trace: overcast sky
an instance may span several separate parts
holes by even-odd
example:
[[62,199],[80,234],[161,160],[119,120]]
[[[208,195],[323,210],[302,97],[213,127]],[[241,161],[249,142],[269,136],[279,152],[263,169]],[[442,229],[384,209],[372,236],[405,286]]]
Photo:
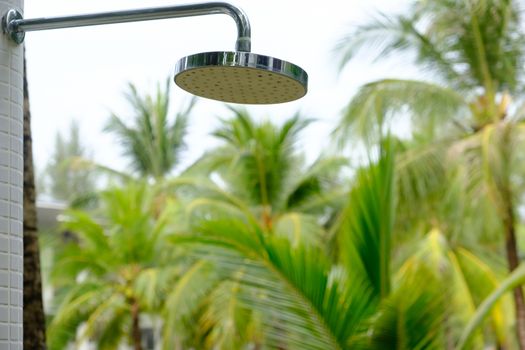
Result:
[[[234,50],[236,28],[233,20],[225,15],[208,16],[26,33],[28,74],[32,117],[35,161],[41,169],[53,151],[54,138],[57,131],[66,132],[72,119],[80,121],[82,140],[93,151],[96,161],[122,169],[126,164],[119,156],[118,145],[102,129],[111,111],[124,117],[133,115],[122,95],[128,82],[132,82],[143,92],[152,92],[158,82],[172,75],[175,62],[181,57],[198,52]],[[321,2],[298,0],[241,0],[233,2],[247,13],[252,25],[252,52],[268,55],[290,61],[304,68],[309,73],[309,93],[298,101],[277,105],[248,107],[254,115],[278,121],[299,111],[318,121],[305,131],[302,144],[311,159],[327,146],[329,133],[335,125],[345,104],[360,85],[374,79],[385,77],[401,77],[410,74],[410,69],[389,64],[373,65],[363,57],[354,61],[340,74],[337,69],[338,60],[333,50],[336,43],[353,25],[363,22],[378,10],[388,13],[399,11],[405,0],[325,0]],[[90,0],[25,0],[25,18],[42,17],[180,4],[185,2],[158,0]],[[200,99],[192,118],[185,163],[189,162],[213,145],[213,140],[207,135],[217,123],[217,116],[228,116],[223,103]],[[188,101],[191,96],[172,84],[173,109]]]

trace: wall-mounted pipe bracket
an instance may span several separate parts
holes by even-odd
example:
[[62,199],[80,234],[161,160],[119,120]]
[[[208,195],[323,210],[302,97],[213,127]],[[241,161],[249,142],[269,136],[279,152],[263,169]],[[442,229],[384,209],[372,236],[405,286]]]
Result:
[[23,20],[23,17],[20,12],[14,9],[10,9],[2,18],[1,24],[3,33],[9,36],[9,38],[18,44],[20,44],[24,41],[25,35],[25,31],[17,31],[13,28],[13,24],[17,20]]

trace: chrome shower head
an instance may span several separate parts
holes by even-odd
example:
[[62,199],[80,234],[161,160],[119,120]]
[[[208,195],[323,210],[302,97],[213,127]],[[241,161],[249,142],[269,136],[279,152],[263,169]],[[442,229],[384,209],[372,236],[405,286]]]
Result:
[[237,28],[236,52],[211,52],[196,54],[183,58],[176,64],[174,82],[183,89],[196,95],[226,102],[246,104],[270,104],[288,102],[302,97],[306,94],[308,76],[303,69],[289,62],[267,56],[251,53],[251,27],[247,16],[241,9],[224,2],[203,3],[98,13],[46,18],[24,19],[17,10],[11,9],[3,16],[0,23],[1,29],[12,40],[19,44],[23,42],[26,32],[31,31],[141,21],[159,19],[176,18],[215,14],[226,14],[234,18]]
[[174,79],[176,84],[183,89],[195,95],[225,102],[244,104],[274,104],[292,101],[303,97],[307,91],[307,73],[297,65],[272,57],[239,51],[240,52],[209,52],[192,55],[180,59],[176,66]]

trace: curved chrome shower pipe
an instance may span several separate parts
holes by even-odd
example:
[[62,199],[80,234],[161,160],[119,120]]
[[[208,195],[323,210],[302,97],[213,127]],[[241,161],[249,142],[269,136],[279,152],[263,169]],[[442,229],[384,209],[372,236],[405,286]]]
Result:
[[56,17],[28,19],[23,19],[22,15],[16,10],[10,10],[2,18],[2,30],[6,34],[13,40],[19,44],[23,42],[24,38],[25,32],[73,27],[100,25],[161,19],[176,18],[216,14],[226,14],[233,18],[237,27],[237,32],[236,51],[251,52],[251,30],[248,18],[244,12],[239,8],[224,2],[208,2],[202,3],[172,6],[97,13],[91,14]]

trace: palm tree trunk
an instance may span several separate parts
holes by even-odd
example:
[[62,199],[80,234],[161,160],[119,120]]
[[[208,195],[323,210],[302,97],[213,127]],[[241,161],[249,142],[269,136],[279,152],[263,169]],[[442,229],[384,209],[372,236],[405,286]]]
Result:
[[37,222],[35,198],[35,193],[34,174],[32,152],[32,142],[30,122],[31,117],[30,114],[26,68],[26,62],[24,56],[23,103],[23,152],[24,166],[23,189],[23,247],[24,251],[23,294],[23,349],[46,349],[45,328],[45,320],[43,306],[41,281],[40,260],[37,230]]
[[[504,125],[503,133],[501,143],[500,153],[503,161],[501,166],[503,175],[500,183],[495,183],[502,205],[500,210],[505,236],[505,247],[509,272],[514,271],[520,263],[516,238],[516,222],[514,210],[511,180],[510,176],[511,172],[510,165],[512,161],[511,155],[512,151],[511,132],[512,128],[508,125]],[[516,322],[516,332],[519,348],[521,350],[525,350],[525,300],[522,287],[520,286],[513,290]]]
[[[509,201],[507,207],[506,217],[504,221],[506,252],[509,271],[513,271],[519,265],[519,261],[516,237],[513,207]],[[513,290],[516,318],[516,330],[519,346],[521,350],[525,350],[525,301],[522,287],[521,286]],[[511,198],[504,198],[508,200]]]
[[131,312],[132,310],[132,338],[134,349],[135,350],[142,350],[141,338],[140,319],[140,310],[138,302],[136,299],[132,299]]

